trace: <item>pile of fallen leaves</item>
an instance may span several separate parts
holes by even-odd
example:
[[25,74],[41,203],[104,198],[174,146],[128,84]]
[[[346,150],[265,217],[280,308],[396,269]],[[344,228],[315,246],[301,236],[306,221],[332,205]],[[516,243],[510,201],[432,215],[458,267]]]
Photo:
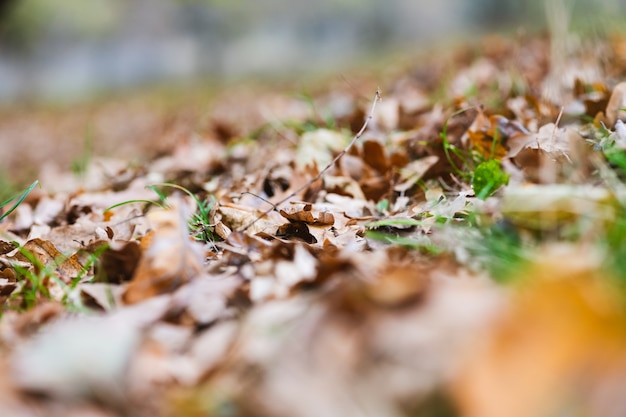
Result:
[[542,38],[492,39],[414,66],[382,87],[382,102],[371,90],[333,87],[305,101],[278,93],[257,97],[253,119],[232,101],[200,132],[184,131],[142,165],[117,159],[92,160],[79,177],[69,172],[38,178],[42,185],[2,205],[14,211],[0,222],[0,388],[1,416],[482,416],[624,415],[626,378],[626,126],[626,39],[622,38],[585,40],[561,51]]

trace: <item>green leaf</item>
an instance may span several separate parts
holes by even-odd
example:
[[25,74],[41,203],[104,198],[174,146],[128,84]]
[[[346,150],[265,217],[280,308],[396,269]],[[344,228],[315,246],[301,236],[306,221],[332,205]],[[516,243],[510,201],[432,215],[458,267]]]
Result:
[[509,176],[507,173],[503,172],[500,164],[497,160],[493,159],[480,163],[475,169],[472,181],[472,187],[476,195],[479,199],[483,200],[490,196],[499,188],[503,185],[508,184]]
[[620,149],[614,148],[610,148],[605,150],[605,155],[608,161],[613,165],[617,167],[626,173],[626,152]]
[[387,199],[383,199],[376,204],[376,208],[379,213],[383,213],[389,210],[389,200]]

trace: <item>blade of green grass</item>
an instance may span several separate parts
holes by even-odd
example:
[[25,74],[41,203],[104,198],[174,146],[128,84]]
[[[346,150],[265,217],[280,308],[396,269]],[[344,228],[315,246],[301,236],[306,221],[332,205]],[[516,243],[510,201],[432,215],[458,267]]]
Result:
[[30,192],[39,184],[39,180],[35,180],[19,197],[16,195],[1,203],[0,204],[0,208],[8,204],[16,198],[19,198],[8,211],[0,215],[0,221],[7,217],[22,203]]
[[129,200],[118,203],[108,207],[104,210],[105,213],[115,208],[125,205],[133,203],[142,203],[153,204],[160,207],[164,209],[167,208],[166,205],[162,204],[162,203],[150,200],[139,199],[135,199],[133,200]]
[[364,225],[369,229],[374,229],[382,227],[405,226],[420,226],[424,223],[421,221],[409,218],[397,218],[395,219],[384,219],[371,222]]

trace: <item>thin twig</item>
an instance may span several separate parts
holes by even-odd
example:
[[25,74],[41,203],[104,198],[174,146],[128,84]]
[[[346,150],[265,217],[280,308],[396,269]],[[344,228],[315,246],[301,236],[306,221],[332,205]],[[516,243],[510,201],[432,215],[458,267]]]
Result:
[[560,109],[559,113],[555,122],[555,125],[552,133],[551,140],[553,143],[554,141],[558,127],[562,117],[564,111],[564,107],[562,106]]
[[294,197],[299,193],[310,186],[317,181],[341,159],[345,155],[364,133],[369,123],[373,117],[376,106],[381,99],[381,95],[380,88],[378,88],[375,94],[371,109],[361,128],[354,136],[349,144],[323,169],[313,178],[303,185],[273,205],[275,206],[263,212],[257,218],[240,230],[242,233],[255,224],[261,219],[273,211],[277,210],[278,207],[290,199]]
[[273,207],[272,210],[277,210],[277,205],[266,199],[254,193],[246,191],[245,191],[240,194],[242,195],[250,195],[264,202]]

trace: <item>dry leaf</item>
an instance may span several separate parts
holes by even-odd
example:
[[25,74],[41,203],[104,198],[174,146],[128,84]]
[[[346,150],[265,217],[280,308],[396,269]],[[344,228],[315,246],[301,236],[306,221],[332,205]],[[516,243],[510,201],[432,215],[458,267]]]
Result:
[[81,298],[86,306],[97,309],[102,309],[106,311],[113,311],[124,303],[122,301],[122,296],[124,292],[124,287],[118,285],[114,285],[106,283],[96,282],[91,283],[83,283],[78,285],[77,287],[81,294]]
[[317,274],[317,260],[311,255],[309,251],[300,244],[295,246],[294,253],[292,261],[283,260],[276,262],[275,269],[275,274],[277,282],[287,288],[290,289],[300,283],[314,280]]
[[163,316],[168,307],[169,302],[168,298],[156,298],[136,306],[123,308],[108,316],[81,317],[57,321],[33,338],[16,349],[12,358],[12,373],[19,387],[29,391],[59,396],[66,399],[95,398],[112,404],[121,401],[127,393],[123,383],[129,363],[141,338],[143,328]]
[[626,82],[621,82],[615,86],[611,95],[605,111],[606,116],[608,124],[608,126],[612,128],[618,120],[626,121],[626,99]]
[[357,200],[367,200],[359,184],[351,178],[347,177],[330,176],[328,175],[323,177],[324,186],[328,193],[338,194],[351,197]]
[[302,222],[293,221],[281,226],[277,229],[276,236],[284,238],[296,238],[305,242],[311,244],[317,243],[317,239],[310,233],[309,228],[306,223]]
[[185,310],[187,314],[193,321],[196,325],[205,326],[215,322],[222,317],[227,315],[229,304],[229,300],[241,285],[241,278],[235,275],[227,274],[215,276],[204,275],[200,276],[188,285],[178,290],[174,295],[172,301],[173,305]]
[[296,164],[298,168],[302,169],[308,165],[317,164],[318,167],[325,167],[330,163],[333,157],[333,151],[340,151],[347,145],[348,141],[344,135],[338,132],[325,129],[318,129],[313,131],[304,133],[300,139],[296,159]]
[[382,174],[386,173],[389,167],[389,161],[387,157],[385,149],[382,144],[378,141],[374,140],[368,140],[363,142],[363,159],[366,163],[377,171]]
[[140,329],[128,322],[119,321],[109,317],[93,317],[58,322],[49,327],[35,338],[18,348],[13,357],[13,375],[20,388],[31,391],[73,399],[92,396],[105,401],[119,401],[125,393],[121,383],[128,363],[140,337]]
[[462,139],[464,143],[469,142],[472,148],[480,153],[485,159],[502,159],[507,153],[505,146],[510,136],[514,136],[522,134],[528,134],[529,132],[517,125],[511,122],[503,116],[498,115],[486,116],[481,108],[478,108],[478,114]]
[[232,204],[220,204],[217,212],[221,217],[221,222],[232,231],[240,231],[246,228],[245,232],[249,234],[254,234],[262,232],[273,234],[278,224],[272,221],[272,215],[275,213],[269,213],[265,218],[258,218],[261,214],[258,210]]
[[370,282],[365,282],[365,293],[368,298],[381,306],[390,307],[402,306],[419,299],[425,292],[428,286],[429,278],[425,272],[424,268],[416,264],[396,265],[390,265],[386,267]]
[[187,227],[188,214],[180,201],[167,210],[161,209],[152,211],[147,215],[154,228],[154,232],[150,240],[148,248],[143,252],[136,270],[123,298],[126,303],[132,304],[174,290],[190,280],[201,272],[203,267],[203,248],[191,239]]
[[[83,272],[83,266],[73,257],[69,258],[61,253],[51,242],[38,238],[29,241],[23,245],[23,249],[34,256],[39,265],[47,268],[51,271],[56,272],[59,278],[66,283],[70,283],[75,278]],[[19,252],[15,258],[25,262],[29,262],[28,258]],[[33,265],[34,268],[38,268],[38,265]]]
[[100,256],[98,266],[96,273],[96,280],[100,282],[111,283],[122,283],[130,280],[133,276],[139,263],[141,256],[141,251],[139,245],[136,241],[131,241],[127,242],[112,242]]
[[405,192],[415,185],[426,173],[433,166],[437,163],[439,158],[434,155],[430,155],[411,162],[400,170],[400,179],[398,184],[393,189],[401,193]]
[[317,226],[330,226],[334,224],[334,217],[331,213],[327,212],[320,212],[315,216],[311,210],[311,207],[309,206],[307,211],[307,207],[303,210],[291,212],[289,213],[284,210],[280,210],[280,214],[284,217],[290,221],[297,222],[303,222],[310,225]]
[[0,240],[0,255],[4,255],[9,253],[13,251],[17,248],[17,246],[11,242],[7,242],[2,240]]

